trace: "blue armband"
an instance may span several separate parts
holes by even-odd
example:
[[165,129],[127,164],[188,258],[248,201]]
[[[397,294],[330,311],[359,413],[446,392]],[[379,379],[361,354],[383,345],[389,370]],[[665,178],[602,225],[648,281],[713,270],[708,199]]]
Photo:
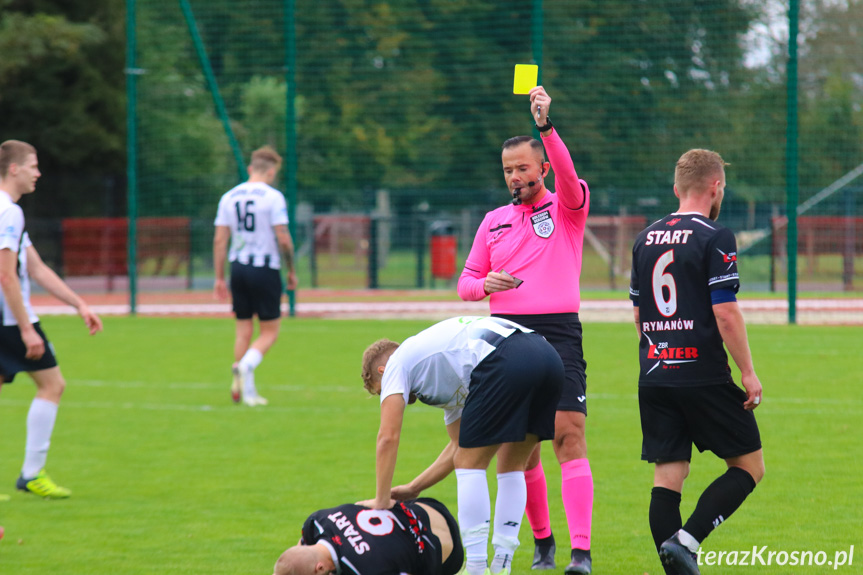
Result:
[[711,297],[712,305],[715,305],[723,303],[736,302],[736,294],[734,290],[729,288],[724,288],[722,289],[718,289],[711,292]]

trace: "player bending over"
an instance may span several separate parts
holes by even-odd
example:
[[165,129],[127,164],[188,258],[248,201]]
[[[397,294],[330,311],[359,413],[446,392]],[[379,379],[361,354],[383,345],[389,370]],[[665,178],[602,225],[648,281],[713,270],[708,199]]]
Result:
[[283,553],[275,564],[274,575],[322,575],[335,572],[345,575],[387,575],[397,573],[416,575],[456,575],[463,564],[463,549],[456,520],[442,503],[429,497],[415,500],[400,502],[388,510],[375,510],[356,504],[347,504],[313,513],[304,523],[300,542]]
[[[494,521],[492,573],[509,573],[514,550],[519,546],[518,534],[526,506],[525,464],[537,441],[553,439],[555,414],[564,379],[563,364],[557,352],[542,336],[504,318],[458,317],[440,322],[399,344],[385,339],[372,344],[364,353],[362,377],[367,391],[381,396],[381,420],[376,453],[376,498],[364,503],[376,509],[389,509],[393,504],[392,498],[411,499],[455,470],[457,478],[459,523],[466,553],[466,575],[482,575],[489,569],[487,549],[491,515],[486,469],[497,454],[497,493]],[[416,400],[443,408],[450,441],[435,462],[411,483],[411,487],[391,488],[405,407]]]

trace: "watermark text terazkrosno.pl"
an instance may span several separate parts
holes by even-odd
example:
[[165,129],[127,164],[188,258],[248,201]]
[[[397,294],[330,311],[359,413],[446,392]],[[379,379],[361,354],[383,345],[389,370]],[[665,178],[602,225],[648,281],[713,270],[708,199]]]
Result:
[[704,551],[700,548],[697,553],[698,564],[702,566],[737,566],[741,567],[754,566],[798,566],[803,567],[814,566],[821,567],[828,566],[835,570],[844,567],[849,567],[853,565],[854,555],[854,544],[847,550],[826,551],[774,550],[766,546],[754,546],[750,549],[745,550],[719,551]]

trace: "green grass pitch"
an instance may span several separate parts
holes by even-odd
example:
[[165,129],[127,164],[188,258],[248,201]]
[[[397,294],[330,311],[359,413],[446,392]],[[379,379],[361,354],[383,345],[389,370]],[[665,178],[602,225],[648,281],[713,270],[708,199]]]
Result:
[[[46,501],[13,490],[23,455],[24,422],[35,389],[25,374],[0,392],[0,493],[11,494],[11,500],[0,503],[0,523],[7,531],[0,545],[0,572],[11,575],[61,573],[89,575],[270,573],[279,552],[297,541],[302,521],[312,510],[374,496],[374,448],[379,414],[378,401],[367,397],[359,379],[361,350],[379,336],[399,340],[431,324],[427,321],[353,321],[290,319],[283,322],[282,337],[257,371],[258,387],[271,406],[253,409],[231,404],[228,389],[234,324],[228,319],[152,318],[106,318],[104,333],[90,339],[77,318],[47,317],[42,324],[54,342],[68,384],[51,447],[47,469],[58,482],[74,490],[71,500]],[[831,560],[835,551],[857,548],[854,564],[837,571],[859,574],[863,561],[863,530],[860,522],[861,470],[861,327],[749,326],[750,342],[766,398],[757,413],[763,436],[768,475],[741,509],[706,540],[705,550],[747,550],[756,545],[779,551],[825,551]],[[654,554],[646,516],[653,471],[640,460],[640,434],[636,395],[636,336],[632,324],[587,324],[585,330],[589,399],[588,442],[596,489],[592,549],[595,574],[658,574],[662,570]],[[406,481],[432,461],[446,441],[441,411],[421,405],[408,408],[395,481]],[[568,536],[559,497],[560,472],[548,447],[544,451],[560,571],[568,561]],[[697,494],[723,469],[723,463],[710,454],[696,455],[684,494],[682,515],[691,513]],[[526,526],[513,573],[529,573],[533,542]],[[451,477],[428,492],[456,510],[455,480]],[[827,567],[769,567],[753,571],[779,574],[828,572]],[[729,573],[735,568],[704,566],[704,573]]]

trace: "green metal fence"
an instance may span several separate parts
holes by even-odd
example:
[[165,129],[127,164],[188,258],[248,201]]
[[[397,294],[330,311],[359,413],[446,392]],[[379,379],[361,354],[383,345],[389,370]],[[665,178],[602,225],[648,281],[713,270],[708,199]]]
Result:
[[[553,99],[551,116],[570,149],[579,175],[590,183],[597,232],[588,244],[584,275],[588,287],[623,289],[626,283],[625,243],[637,230],[613,227],[634,217],[650,221],[677,207],[672,191],[673,163],[690,147],[715,148],[731,164],[722,221],[739,235],[744,285],[791,299],[789,318],[793,323],[797,289],[822,295],[861,291],[863,252],[860,226],[863,153],[863,29],[863,0],[778,3],[743,0],[671,0],[647,2],[616,0],[429,0],[312,2],[307,0],[128,0],[128,49],[130,217],[183,216],[192,220],[191,261],[200,286],[208,282],[210,226],[219,196],[241,178],[250,150],[268,142],[288,158],[283,185],[295,214],[292,221],[301,259],[301,284],[391,287],[430,286],[428,241],[432,221],[450,220],[462,261],[481,213],[507,201],[498,157],[503,139],[533,130],[526,97],[511,94],[513,64],[539,62],[542,82]],[[341,224],[348,232],[347,245],[320,244]],[[357,274],[321,274],[321,253],[331,258],[324,270],[357,269]],[[350,215],[375,223],[364,231],[349,227]],[[810,243],[797,246],[799,206],[804,206],[798,232]]]

